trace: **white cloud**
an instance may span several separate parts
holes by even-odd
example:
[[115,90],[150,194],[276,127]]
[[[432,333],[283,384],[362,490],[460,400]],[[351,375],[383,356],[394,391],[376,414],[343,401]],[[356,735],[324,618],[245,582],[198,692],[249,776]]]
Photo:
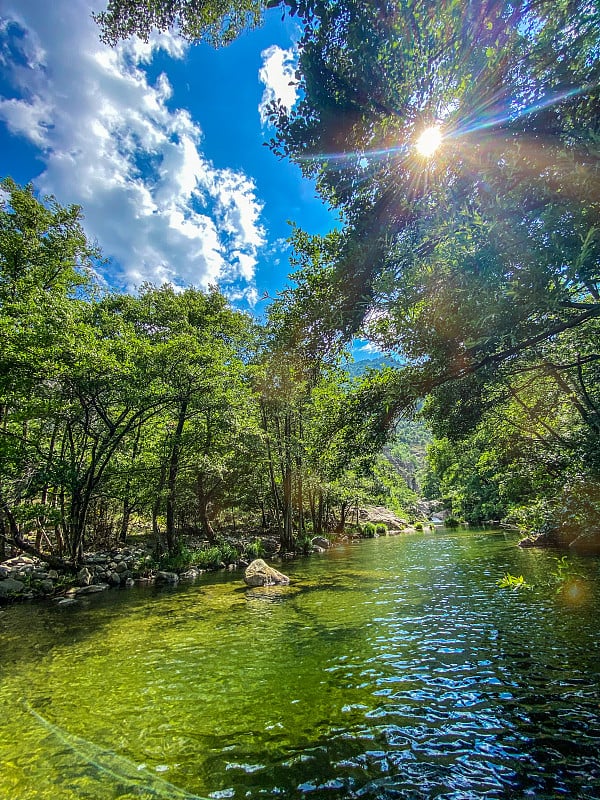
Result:
[[277,100],[289,111],[295,103],[297,98],[297,83],[295,77],[297,65],[297,52],[294,48],[286,50],[274,45],[261,52],[263,63],[259,71],[259,78],[265,87],[259,107],[259,111],[262,123],[267,124],[267,108],[270,103]]
[[145,280],[206,287],[210,282],[239,283],[252,289],[258,251],[265,243],[265,233],[259,222],[262,209],[253,181],[243,173],[216,169],[200,150],[201,130],[187,110],[168,108],[173,89],[164,73],[151,85],[144,68],[161,49],[175,59],[185,56],[185,43],[166,33],[146,43],[133,39],[113,50],[100,43],[88,0],[2,0],[0,24],[0,60],[13,96],[0,97],[0,118],[12,133],[23,137],[39,148],[46,168],[34,181],[42,192],[55,194],[62,203],[80,203],[84,209],[86,230],[122,268],[121,280],[129,289]]

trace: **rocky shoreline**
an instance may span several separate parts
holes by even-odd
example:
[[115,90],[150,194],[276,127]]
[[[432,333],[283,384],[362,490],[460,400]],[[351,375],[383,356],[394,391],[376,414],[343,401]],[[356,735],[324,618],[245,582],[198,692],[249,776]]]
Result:
[[[193,580],[208,570],[194,566],[175,571],[160,569],[152,553],[153,547],[150,543],[146,545],[134,545],[112,548],[85,554],[78,572],[73,574],[59,573],[42,560],[21,554],[0,563],[0,603],[42,598],[55,600],[59,605],[73,604],[80,597],[114,588],[130,588],[138,582],[175,585],[181,580]],[[360,508],[360,524],[367,522],[384,525],[389,535],[416,532],[406,520],[401,519],[387,509],[380,507]],[[316,536],[311,539],[310,553],[322,553],[334,544],[362,538],[358,533],[348,533],[331,539],[324,536]],[[278,552],[278,539],[269,536],[260,538],[263,555],[268,559],[280,561],[300,554]],[[246,556],[247,547],[251,542],[230,541],[243,548],[244,553],[234,562],[227,565],[221,564],[213,569],[246,569],[256,556]],[[199,550],[209,542],[198,542]]]

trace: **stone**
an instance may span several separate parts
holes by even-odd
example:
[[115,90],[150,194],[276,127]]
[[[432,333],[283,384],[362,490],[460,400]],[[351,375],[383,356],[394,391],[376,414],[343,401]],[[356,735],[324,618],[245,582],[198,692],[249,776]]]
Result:
[[323,549],[327,549],[331,546],[329,540],[321,536],[317,536],[312,539],[312,545],[319,548]]
[[178,584],[179,580],[179,576],[173,572],[161,571],[157,571],[155,579],[157,583],[165,583],[169,584],[174,585]]
[[124,584],[126,588],[132,588],[135,584],[135,582],[133,578],[129,577],[125,580]]
[[72,605],[76,603],[76,599],[72,597],[64,597],[66,598],[61,598],[57,603],[58,606],[63,606]]
[[193,580],[197,578],[199,574],[198,570],[192,567],[181,574],[181,579],[189,580]]
[[13,595],[22,593],[25,588],[25,584],[18,580],[8,577],[1,581],[0,582],[0,597],[9,597]]
[[3,579],[10,577],[11,573],[11,572],[10,568],[4,565],[0,565],[0,580]]
[[55,587],[53,581],[49,579],[40,581],[39,588],[43,593],[48,594],[53,592]]
[[87,586],[77,588],[74,593],[78,596],[86,595],[103,591],[107,590],[109,588],[109,584],[105,583],[100,584],[91,584]]
[[83,567],[79,572],[77,576],[77,580],[80,586],[88,586],[92,584],[92,573],[87,567]]
[[[360,523],[369,522],[376,524],[384,524],[388,531],[403,531],[409,522],[398,517],[392,512],[384,507],[374,506],[369,506],[364,508],[359,509]],[[348,523],[353,521],[352,515],[349,516]]]
[[108,583],[112,586],[119,586],[121,582],[121,578],[118,572],[114,571],[108,575]]
[[118,563],[115,571],[118,573],[122,573],[127,571],[128,567],[126,562],[122,561]]
[[59,575],[58,571],[54,570],[50,570],[48,573],[48,579],[53,580],[55,581],[59,579]]
[[267,586],[279,584],[289,584],[289,578],[283,574],[271,567],[262,559],[254,559],[246,569],[244,575],[244,581],[249,586]]

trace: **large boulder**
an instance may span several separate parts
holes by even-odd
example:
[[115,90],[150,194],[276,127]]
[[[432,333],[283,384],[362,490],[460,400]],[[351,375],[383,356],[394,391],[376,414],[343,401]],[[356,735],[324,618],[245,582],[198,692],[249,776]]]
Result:
[[249,586],[268,586],[280,584],[289,584],[289,578],[268,565],[261,559],[256,559],[249,564],[245,571],[244,576],[245,583]]
[[371,506],[359,509],[359,516],[361,524],[368,522],[375,524],[384,524],[389,532],[394,532],[402,531],[407,527],[408,522],[398,517],[391,511],[385,507]]

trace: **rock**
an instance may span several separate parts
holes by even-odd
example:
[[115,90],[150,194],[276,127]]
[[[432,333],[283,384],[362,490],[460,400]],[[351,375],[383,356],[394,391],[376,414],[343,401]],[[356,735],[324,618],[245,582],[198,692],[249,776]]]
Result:
[[10,568],[4,565],[0,565],[0,580],[10,577],[11,573],[11,572]]
[[180,578],[187,580],[193,580],[198,577],[199,571],[192,567],[187,570],[181,574]]
[[280,539],[273,537],[261,537],[260,542],[263,550],[266,554],[271,555],[279,552],[280,546]]
[[54,570],[50,570],[48,573],[48,578],[51,580],[55,581],[59,579],[59,575],[58,571]]
[[117,564],[116,571],[118,573],[122,573],[127,571],[128,567],[126,561],[122,561]]
[[321,536],[317,536],[312,539],[312,545],[322,549],[327,549],[331,546],[329,540]]
[[9,577],[0,581],[0,597],[9,597],[13,595],[22,593],[25,588],[25,584],[18,580]]
[[58,606],[63,606],[72,605],[76,603],[77,602],[75,598],[71,597],[64,597],[66,598],[61,598],[57,603]]
[[261,559],[255,559],[246,569],[244,575],[244,581],[249,586],[267,586],[279,584],[289,584],[289,578],[268,565]]
[[47,579],[41,581],[39,585],[39,590],[46,594],[52,593],[54,590],[54,584],[52,580]]
[[112,586],[119,586],[121,582],[121,578],[118,572],[114,571],[108,575],[108,583]]
[[169,584],[174,585],[178,584],[179,580],[179,576],[173,572],[162,571],[158,571],[155,578],[157,583],[165,583]]
[[326,552],[324,548],[317,545],[313,545],[312,550],[313,553],[322,553]]
[[369,522],[376,524],[384,524],[388,531],[402,531],[408,524],[408,522],[398,517],[392,512],[384,507],[369,506],[364,508],[359,509],[360,523]]
[[87,586],[77,588],[74,593],[78,596],[86,595],[103,591],[107,590],[109,588],[109,584],[105,583],[100,584],[91,584]]
[[126,588],[132,588],[135,584],[135,582],[133,578],[129,577],[125,580],[124,584]]
[[77,576],[77,580],[80,586],[88,586],[92,584],[92,577],[93,579],[92,573],[87,567],[83,567],[79,572]]

